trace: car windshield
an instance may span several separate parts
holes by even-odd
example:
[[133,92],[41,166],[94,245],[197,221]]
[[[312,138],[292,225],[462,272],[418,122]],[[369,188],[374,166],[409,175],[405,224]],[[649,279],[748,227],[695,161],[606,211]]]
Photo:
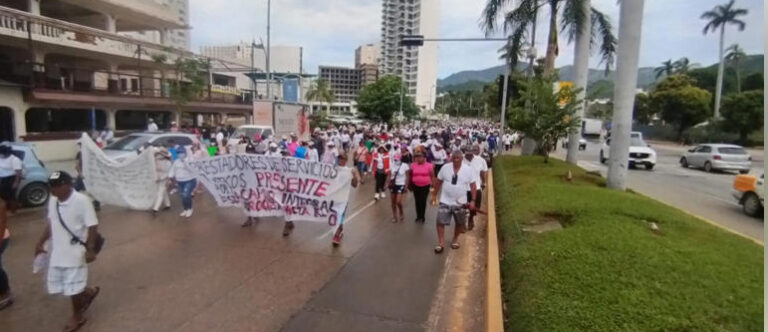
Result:
[[718,148],[719,153],[723,154],[734,155],[746,155],[747,153],[743,148],[737,147],[720,147],[722,148]]
[[109,145],[104,149],[108,150],[129,151],[135,151],[149,141],[153,137],[146,135],[129,135]]
[[639,147],[647,147],[647,143],[641,138],[636,136],[632,136],[630,142],[630,146]]
[[250,138],[254,138],[255,135],[260,135],[263,129],[259,128],[239,128],[233,133],[232,137],[238,138],[238,139],[242,136],[244,136]]

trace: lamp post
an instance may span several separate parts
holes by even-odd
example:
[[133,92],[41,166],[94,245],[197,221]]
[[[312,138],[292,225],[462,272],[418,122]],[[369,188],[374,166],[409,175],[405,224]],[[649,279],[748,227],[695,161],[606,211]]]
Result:
[[266,96],[267,100],[271,100],[271,73],[270,60],[271,56],[270,55],[271,51],[270,40],[270,34],[271,12],[271,0],[267,0],[267,38],[266,61],[266,80],[267,78],[266,87],[267,87]]

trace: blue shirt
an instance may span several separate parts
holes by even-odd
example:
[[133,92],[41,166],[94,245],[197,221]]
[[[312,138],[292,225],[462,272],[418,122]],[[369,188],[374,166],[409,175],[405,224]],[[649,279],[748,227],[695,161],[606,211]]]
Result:
[[306,159],[307,148],[303,146],[299,146],[296,150],[295,155],[293,155],[297,158],[304,159]]

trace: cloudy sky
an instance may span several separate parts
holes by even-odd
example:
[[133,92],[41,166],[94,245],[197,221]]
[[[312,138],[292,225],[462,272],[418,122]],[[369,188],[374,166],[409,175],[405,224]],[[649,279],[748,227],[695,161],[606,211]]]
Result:
[[[272,45],[298,45],[304,47],[304,66],[309,73],[316,73],[318,65],[354,66],[354,48],[360,45],[380,41],[381,0],[272,0]],[[717,61],[718,34],[702,35],[703,22],[699,17],[701,13],[727,0],[646,0],[640,66],[658,66],[660,62],[685,56],[693,62],[708,65]],[[190,0],[192,35],[192,49],[198,52],[201,45],[224,45],[252,39],[266,38],[266,0]],[[501,45],[494,43],[444,43],[439,46],[439,78],[458,71],[480,69],[500,64],[496,51]],[[440,38],[483,36],[478,24],[485,0],[440,0]],[[741,33],[734,27],[727,27],[726,44],[739,43],[748,54],[763,53],[763,0],[737,0],[736,6],[750,10],[745,19],[748,27]],[[618,27],[618,8],[616,0],[592,0],[593,6],[609,14],[615,27]],[[572,45],[566,45],[567,39],[561,37],[560,54],[557,60],[558,67],[573,62]],[[545,47],[544,38],[539,37],[537,43],[542,55]],[[590,65],[598,68],[599,59],[593,58]],[[542,23],[538,31],[547,31]]]

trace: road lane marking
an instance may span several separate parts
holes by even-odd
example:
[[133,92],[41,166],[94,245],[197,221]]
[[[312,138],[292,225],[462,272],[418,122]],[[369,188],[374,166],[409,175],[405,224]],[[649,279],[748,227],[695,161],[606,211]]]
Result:
[[[377,201],[373,200],[361,208],[357,210],[348,217],[344,219],[343,223],[344,225],[348,225],[353,219],[365,210],[370,207],[374,205]],[[317,237],[316,240],[320,240],[324,238],[328,237],[335,233],[337,227],[333,227],[332,229]]]

